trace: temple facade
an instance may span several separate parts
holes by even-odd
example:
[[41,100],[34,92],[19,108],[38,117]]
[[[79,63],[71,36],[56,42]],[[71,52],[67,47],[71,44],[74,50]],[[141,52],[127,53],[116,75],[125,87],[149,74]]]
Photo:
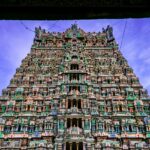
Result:
[[0,96],[0,149],[3,150],[77,150],[126,150],[130,149],[135,150],[150,150],[150,98],[147,92],[142,86],[127,61],[122,55],[115,40],[112,27],[108,26],[100,32],[96,33],[86,32],[81,29],[75,24],[62,33],[58,32],[48,32],[40,27],[35,28],[35,35],[30,53],[22,61],[21,65],[16,71],[7,88],[2,90],[2,96]]

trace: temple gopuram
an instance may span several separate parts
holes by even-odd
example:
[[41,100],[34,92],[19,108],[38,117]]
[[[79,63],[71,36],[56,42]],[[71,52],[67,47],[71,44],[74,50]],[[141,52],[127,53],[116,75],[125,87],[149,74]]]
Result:
[[2,90],[2,96],[0,96],[0,149],[3,150],[129,150],[150,150],[150,98],[147,92],[140,83],[138,77],[134,74],[133,69],[129,66],[127,61],[122,55],[115,40],[112,27],[108,25],[105,29],[103,28],[101,32],[86,32],[78,27],[77,24],[74,24],[63,33],[57,32],[48,32],[40,27],[35,28],[35,35],[30,52],[22,61],[21,65],[16,71],[7,88]]

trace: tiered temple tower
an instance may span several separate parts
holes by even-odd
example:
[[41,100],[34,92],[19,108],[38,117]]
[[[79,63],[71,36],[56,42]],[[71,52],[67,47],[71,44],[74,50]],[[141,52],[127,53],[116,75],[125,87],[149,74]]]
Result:
[[11,80],[9,86],[3,90],[0,99],[0,149],[19,149],[30,150],[34,149],[43,150],[103,150],[109,149],[113,150],[130,149],[149,149],[150,139],[150,98],[139,82],[139,80],[136,76],[119,50],[114,38],[112,27],[109,26],[101,32],[95,33],[86,33],[75,24],[62,33],[51,33],[47,32],[40,27],[35,29],[35,36],[31,51],[23,61],[20,67],[16,69],[16,73]]

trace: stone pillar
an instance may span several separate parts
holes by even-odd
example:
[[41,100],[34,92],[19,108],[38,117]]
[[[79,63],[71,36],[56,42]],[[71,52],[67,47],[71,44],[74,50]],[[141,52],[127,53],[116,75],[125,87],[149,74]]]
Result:
[[68,143],[70,144],[70,150],[72,150],[72,143]]
[[136,133],[139,133],[139,130],[137,126],[135,126],[136,130]]
[[68,99],[65,100],[66,106],[66,110],[68,107]]
[[58,121],[58,127],[57,125],[59,131],[59,119]]
[[79,127],[79,120],[77,118],[77,127]]
[[92,144],[91,147],[92,150],[96,149],[95,148],[94,144]]
[[90,124],[90,131],[91,129],[91,120],[88,120]]
[[81,101],[81,109],[83,109],[83,100],[79,100]]
[[96,120],[96,132],[98,128],[98,122]]
[[64,149],[62,150],[66,150],[66,141],[64,144]]
[[64,125],[65,123],[65,129],[67,129],[67,120],[66,117],[64,121],[65,121]]
[[84,120],[82,118],[82,128],[84,128]]
[[79,150],[79,143],[76,143],[77,150]]
[[87,144],[83,142],[83,150],[86,150],[85,145]]

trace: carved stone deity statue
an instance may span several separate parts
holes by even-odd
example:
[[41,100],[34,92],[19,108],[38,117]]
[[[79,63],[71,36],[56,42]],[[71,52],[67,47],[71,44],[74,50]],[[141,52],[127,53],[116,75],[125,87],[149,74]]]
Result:
[[108,25],[106,31],[108,40],[110,41],[114,39],[113,34],[113,28]]
[[35,28],[35,38],[40,39],[41,37],[42,31],[40,25],[39,28]]

